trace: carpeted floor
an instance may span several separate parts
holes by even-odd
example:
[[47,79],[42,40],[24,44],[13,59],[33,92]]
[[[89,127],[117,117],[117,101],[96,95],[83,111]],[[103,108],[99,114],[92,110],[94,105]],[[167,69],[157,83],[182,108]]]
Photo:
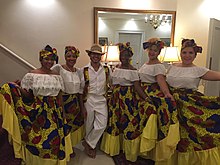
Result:
[[139,156],[136,162],[131,162],[126,160],[125,156],[122,152],[118,155],[117,156],[113,156],[113,159],[115,163],[115,165],[154,165],[154,161],[148,159],[144,159],[140,157]]
[[1,128],[0,131],[0,165],[20,165],[21,163],[21,159],[17,159],[14,157],[13,146],[9,144],[8,140],[8,136],[6,130],[5,130]]

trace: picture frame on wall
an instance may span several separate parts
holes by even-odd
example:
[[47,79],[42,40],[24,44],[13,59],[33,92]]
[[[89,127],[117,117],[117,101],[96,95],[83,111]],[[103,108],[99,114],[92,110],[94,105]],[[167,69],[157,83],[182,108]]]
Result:
[[160,38],[165,44],[165,46],[170,47],[171,42],[171,38]]
[[99,43],[101,46],[108,45],[108,38],[106,37],[99,37]]

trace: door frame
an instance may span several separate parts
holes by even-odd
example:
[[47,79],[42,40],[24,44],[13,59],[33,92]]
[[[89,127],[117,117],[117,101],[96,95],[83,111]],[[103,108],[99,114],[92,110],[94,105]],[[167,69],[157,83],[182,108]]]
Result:
[[[206,66],[208,68],[211,70],[212,68],[212,61],[217,60],[219,59],[213,59],[213,53],[216,53],[214,52],[213,51],[213,46],[214,46],[213,42],[215,42],[215,34],[216,28],[220,30],[220,20],[218,20],[214,18],[210,18],[209,27],[208,44],[207,49]],[[220,82],[216,81],[207,81],[205,82],[204,93],[205,95],[214,96],[214,95],[216,96],[220,96]],[[218,89],[219,91],[215,94],[212,93],[214,92],[210,92],[210,89],[214,87],[217,83],[218,85]]]
[[141,53],[138,55],[137,54],[138,58],[137,58],[139,62],[138,64],[138,68],[140,68],[140,64],[143,54],[143,50],[142,52],[143,48],[143,44],[142,44],[144,41],[145,32],[143,31],[134,31],[128,30],[130,31],[126,30],[118,30],[120,31],[116,31],[115,34],[115,43],[118,43],[119,41],[119,35],[120,33],[124,34],[128,33],[133,34],[141,34],[141,41],[140,46],[141,44],[139,52]]

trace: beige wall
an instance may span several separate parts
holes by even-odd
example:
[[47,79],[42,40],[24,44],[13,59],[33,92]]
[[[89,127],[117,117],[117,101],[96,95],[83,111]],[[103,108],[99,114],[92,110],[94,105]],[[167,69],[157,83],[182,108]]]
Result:
[[191,38],[195,39],[196,43],[204,48],[202,54],[198,54],[198,55],[195,61],[195,64],[202,66],[206,66],[207,47],[208,43],[209,21],[210,18],[215,18],[220,20],[220,14],[219,10],[220,2],[219,0],[177,0],[177,15],[175,33],[175,45],[180,47],[181,42],[181,38]]
[[89,60],[87,55],[84,50],[89,48],[93,42],[93,26],[93,7],[106,7],[131,9],[162,10],[177,10],[175,37],[175,45],[180,46],[181,38],[195,38],[196,42],[203,47],[203,53],[197,57],[196,64],[203,66],[205,66],[207,47],[209,20],[210,17],[220,19],[220,12],[218,12],[219,0],[148,0],[110,0],[54,0],[54,3],[49,6],[40,7],[32,6],[28,2],[32,0],[0,0],[0,43],[8,48],[29,62],[36,67],[40,66],[38,60],[38,52],[47,44],[57,48],[62,63],[64,62],[63,58],[63,50],[66,45],[74,45],[80,49],[81,55],[76,66],[80,67],[86,64]]
[[64,63],[63,56],[63,50],[66,45],[74,45],[79,48],[81,52],[80,57],[76,66],[80,67],[88,63],[89,60],[87,54],[85,53],[85,49],[89,49],[94,40],[93,37],[94,30],[93,21],[93,7],[105,7],[148,10],[176,10],[177,5],[175,0],[123,0],[56,0],[50,6],[38,7],[30,5],[29,0],[0,0],[0,43],[8,48],[29,62],[36,67],[40,66],[38,59],[38,52],[47,44],[57,48],[61,60],[60,63]]

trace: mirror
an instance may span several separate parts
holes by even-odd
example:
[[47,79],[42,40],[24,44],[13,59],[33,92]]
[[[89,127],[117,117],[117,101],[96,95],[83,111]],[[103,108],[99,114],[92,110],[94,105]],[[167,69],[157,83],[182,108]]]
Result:
[[106,45],[115,44],[119,42],[123,42],[124,43],[129,42],[134,52],[134,56],[132,58],[132,65],[138,69],[148,60],[148,57],[146,51],[143,51],[142,43],[150,38],[155,37],[159,38],[165,42],[166,46],[173,46],[174,40],[175,21],[176,15],[175,11],[151,10],[134,10],[124,9],[108,8],[104,8],[94,7],[94,42],[102,45]]

